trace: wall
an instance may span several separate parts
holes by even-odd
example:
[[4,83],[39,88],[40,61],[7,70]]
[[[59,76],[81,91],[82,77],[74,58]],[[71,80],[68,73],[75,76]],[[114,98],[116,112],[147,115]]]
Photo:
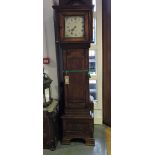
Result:
[[54,29],[53,14],[53,10],[52,6],[53,4],[53,0],[43,0],[43,29],[44,27],[43,34],[43,56],[45,57],[49,57],[50,59],[50,64],[46,65],[44,65],[45,72],[51,77],[53,81],[51,86],[52,88],[52,97],[54,98],[58,98],[58,86],[57,69],[56,55],[55,50],[55,40]]

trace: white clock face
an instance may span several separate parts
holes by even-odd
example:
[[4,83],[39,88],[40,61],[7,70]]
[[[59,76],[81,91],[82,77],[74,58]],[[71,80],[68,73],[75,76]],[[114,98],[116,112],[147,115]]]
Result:
[[65,19],[65,38],[71,38],[75,37],[76,38],[80,37],[84,37],[84,16],[66,16]]

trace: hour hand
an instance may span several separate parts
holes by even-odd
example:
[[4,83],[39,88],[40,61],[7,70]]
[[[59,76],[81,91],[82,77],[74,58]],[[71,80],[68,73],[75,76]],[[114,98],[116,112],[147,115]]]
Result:
[[70,30],[73,31],[76,29],[76,26],[75,26]]

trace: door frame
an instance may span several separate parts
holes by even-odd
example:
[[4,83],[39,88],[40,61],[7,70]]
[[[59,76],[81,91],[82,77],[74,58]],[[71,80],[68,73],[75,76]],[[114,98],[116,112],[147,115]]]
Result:
[[103,123],[109,126],[111,126],[111,0],[102,0],[102,39],[103,57],[103,62],[102,66],[103,72],[102,82],[103,94],[103,102],[102,106],[103,116]]

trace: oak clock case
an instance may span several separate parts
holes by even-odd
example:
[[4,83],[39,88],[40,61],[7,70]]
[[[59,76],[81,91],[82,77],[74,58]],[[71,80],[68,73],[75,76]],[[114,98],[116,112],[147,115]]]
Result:
[[[67,3],[67,5],[60,3],[60,5],[53,6],[55,13],[55,32],[56,48],[58,68],[59,88],[60,110],[61,119],[62,125],[62,144],[70,144],[71,140],[76,139],[83,139],[86,145],[93,145],[95,144],[93,135],[94,127],[93,108],[93,104],[90,100],[89,87],[89,48],[92,41],[92,13],[93,5],[83,5],[83,3],[75,6],[72,3],[71,6]],[[84,0],[82,1],[79,0],[79,2],[85,2]],[[67,0],[71,3],[72,1]],[[65,3],[65,1],[60,0]]]

